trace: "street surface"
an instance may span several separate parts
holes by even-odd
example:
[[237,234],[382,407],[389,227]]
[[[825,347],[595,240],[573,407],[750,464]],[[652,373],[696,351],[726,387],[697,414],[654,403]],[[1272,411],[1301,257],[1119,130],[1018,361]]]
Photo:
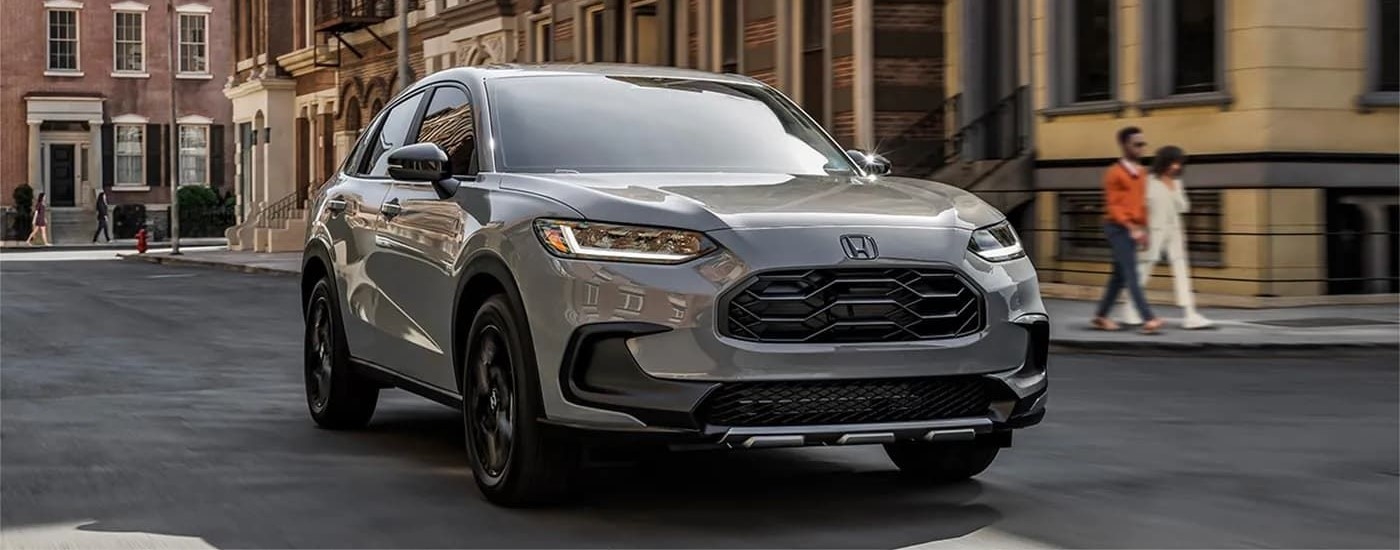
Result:
[[1046,423],[1024,432],[979,480],[942,488],[916,487],[902,481],[878,447],[679,454],[591,471],[586,494],[570,507],[524,511],[495,508],[479,497],[469,477],[457,412],[398,391],[385,391],[371,428],[357,433],[315,429],[306,412],[301,377],[301,324],[295,278],[113,260],[111,252],[31,253],[0,256],[0,547],[52,547],[556,547],[877,548],[928,547],[1397,547],[1400,543],[1400,380],[1396,350],[1216,356],[1055,355],[1052,359],[1052,395]]

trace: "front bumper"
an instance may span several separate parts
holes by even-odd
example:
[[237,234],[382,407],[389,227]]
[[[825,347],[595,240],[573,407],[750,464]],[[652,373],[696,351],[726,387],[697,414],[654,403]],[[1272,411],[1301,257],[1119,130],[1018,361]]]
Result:
[[[705,399],[723,385],[736,383],[854,381],[977,377],[987,383],[988,405],[984,413],[970,416],[973,423],[990,422],[990,431],[1033,424],[1043,410],[1048,324],[1033,268],[1027,259],[992,264],[966,252],[967,232],[949,229],[808,227],[713,232],[723,250],[679,267],[568,260],[548,256],[531,237],[514,250],[514,265],[549,265],[549,269],[516,270],[530,325],[547,422],[595,432],[668,434],[734,444],[723,436],[733,427],[706,421]],[[955,338],[901,342],[804,344],[749,342],[722,335],[716,327],[725,294],[753,274],[802,266],[863,267],[933,267],[957,271],[978,289],[987,321],[980,331]],[[880,259],[856,262],[845,257],[838,240],[845,233],[866,233],[880,242]],[[790,425],[770,435],[803,437],[803,441],[827,443],[830,439],[818,431]],[[904,439],[907,430],[900,428],[894,436]]]

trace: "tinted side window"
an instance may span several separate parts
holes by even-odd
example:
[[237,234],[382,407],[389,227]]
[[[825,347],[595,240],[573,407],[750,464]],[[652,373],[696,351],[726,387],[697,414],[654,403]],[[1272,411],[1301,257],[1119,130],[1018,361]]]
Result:
[[367,153],[372,160],[367,175],[375,177],[387,176],[387,152],[406,144],[409,133],[423,95],[418,94],[392,107],[386,114],[385,118],[378,131],[377,135],[368,147]]
[[477,165],[474,114],[467,95],[463,90],[453,87],[439,87],[434,93],[419,130],[416,142],[432,142],[447,152],[451,160],[453,173],[457,175],[475,175],[478,169]]

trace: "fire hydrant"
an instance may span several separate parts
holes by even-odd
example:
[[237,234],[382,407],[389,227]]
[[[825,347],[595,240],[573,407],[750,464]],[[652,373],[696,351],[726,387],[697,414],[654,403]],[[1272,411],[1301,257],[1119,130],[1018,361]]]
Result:
[[138,253],[143,254],[147,251],[148,247],[147,238],[147,232],[144,227],[139,229],[136,235],[137,242],[136,246]]

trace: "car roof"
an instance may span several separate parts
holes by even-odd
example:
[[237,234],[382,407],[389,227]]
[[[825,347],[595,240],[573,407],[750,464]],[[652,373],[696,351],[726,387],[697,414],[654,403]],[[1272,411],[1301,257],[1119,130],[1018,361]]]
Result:
[[446,80],[489,80],[507,78],[537,76],[578,76],[582,75],[651,78],[667,78],[714,81],[748,85],[761,84],[758,80],[743,75],[715,73],[689,69],[629,64],[595,63],[553,64],[502,64],[453,68],[439,71],[423,79],[420,83],[439,82]]

